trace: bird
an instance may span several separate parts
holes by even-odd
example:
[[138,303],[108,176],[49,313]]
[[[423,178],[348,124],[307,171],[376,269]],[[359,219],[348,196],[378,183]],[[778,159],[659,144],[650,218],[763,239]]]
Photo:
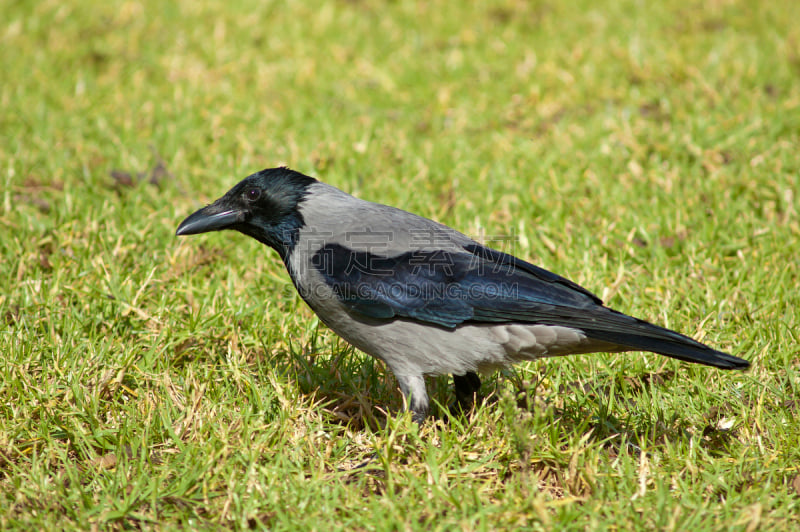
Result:
[[175,233],[179,236],[234,229],[274,249],[282,260],[298,293],[324,324],[356,348],[384,362],[395,377],[413,421],[423,423],[431,407],[425,384],[425,376],[453,375],[455,398],[453,405],[467,413],[479,396],[482,374],[523,361],[564,355],[603,352],[649,351],[683,361],[725,369],[746,369],[750,362],[712,348],[682,334],[607,308],[598,296],[570,280],[504,252],[490,248],[448,226],[401,209],[360,199],[321,181],[285,167],[260,170],[242,180],[220,198],[183,219]]

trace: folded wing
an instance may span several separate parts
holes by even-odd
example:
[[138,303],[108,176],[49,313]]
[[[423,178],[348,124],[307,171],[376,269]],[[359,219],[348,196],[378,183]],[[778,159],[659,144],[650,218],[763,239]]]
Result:
[[351,312],[375,319],[406,318],[450,328],[469,323],[525,323],[564,326],[582,330],[588,337],[618,346],[623,350],[647,350],[679,359],[728,369],[746,367],[746,361],[712,349],[681,334],[606,308],[597,296],[569,280],[507,254],[475,244],[465,246],[462,251],[420,249],[389,257],[350,249],[343,245],[328,243],[316,253],[312,262],[340,300]]

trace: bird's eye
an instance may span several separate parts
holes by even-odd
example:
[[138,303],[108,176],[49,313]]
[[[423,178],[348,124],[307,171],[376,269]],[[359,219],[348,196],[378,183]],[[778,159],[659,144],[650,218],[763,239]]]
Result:
[[245,196],[247,200],[251,201],[255,201],[259,199],[261,195],[261,190],[258,188],[250,188],[245,192]]

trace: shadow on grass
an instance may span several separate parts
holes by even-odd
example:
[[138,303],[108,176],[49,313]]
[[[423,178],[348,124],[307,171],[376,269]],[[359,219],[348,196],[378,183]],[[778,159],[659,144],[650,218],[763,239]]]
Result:
[[[669,386],[677,393],[685,393],[675,371],[667,370],[636,375],[594,375],[588,380],[567,382],[548,389],[540,385],[547,375],[541,375],[538,382],[523,383],[513,375],[485,377],[482,392],[484,399],[477,409],[500,409],[522,460],[530,453],[524,449],[535,444],[534,436],[550,438],[552,446],[563,446],[563,435],[579,435],[585,445],[600,445],[610,460],[622,454],[635,455],[670,446],[695,444],[714,456],[726,456],[736,437],[736,428],[730,420],[740,406],[727,402],[701,413],[702,425],[696,423],[698,412],[671,411],[653,402],[652,390]],[[263,373],[271,371],[292,384],[312,403],[320,403],[332,423],[346,425],[352,431],[378,431],[386,428],[388,417],[397,417],[403,410],[403,400],[393,375],[380,361],[358,352],[340,339],[332,345],[323,345],[313,333],[305,345],[290,344],[286,350],[270,350],[267,346],[252,355],[270,368],[259,370]],[[451,418],[445,406],[454,400],[452,376],[426,379],[432,406],[432,418],[448,423]],[[503,403],[510,394],[512,398],[509,404]]]

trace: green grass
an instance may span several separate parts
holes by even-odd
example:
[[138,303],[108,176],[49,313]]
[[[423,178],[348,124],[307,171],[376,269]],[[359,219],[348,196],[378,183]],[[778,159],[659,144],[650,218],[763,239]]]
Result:
[[[0,202],[0,529],[265,528],[280,530],[710,529],[790,529],[800,525],[800,348],[800,3],[793,1],[531,2],[267,2],[71,2],[4,2],[0,36]],[[619,310],[672,327],[753,362],[749,373],[722,372],[647,354],[591,355],[527,363],[483,383],[488,400],[468,421],[441,417],[418,428],[403,413],[395,381],[377,361],[355,351],[322,326],[296,295],[275,253],[232,232],[178,240],[173,231],[184,217],[254,170],[285,164],[363,197],[432,217],[473,235],[514,235],[503,248],[585,285]],[[435,401],[450,402],[449,382],[442,378],[429,384]]]

